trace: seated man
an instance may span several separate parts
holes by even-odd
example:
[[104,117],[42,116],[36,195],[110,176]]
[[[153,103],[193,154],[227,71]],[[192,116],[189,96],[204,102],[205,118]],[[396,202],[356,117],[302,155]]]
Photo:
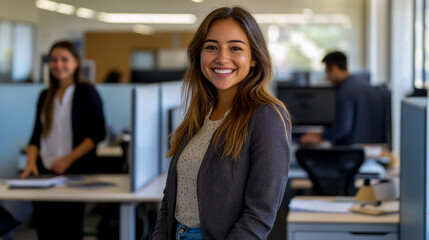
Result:
[[334,84],[336,88],[336,119],[334,124],[329,127],[322,133],[305,133],[300,139],[300,144],[315,144],[320,143],[325,140],[329,140],[334,145],[349,145],[359,143],[382,143],[386,142],[386,129],[385,124],[386,120],[385,101],[382,94],[377,89],[373,87],[366,81],[358,78],[350,74],[347,67],[347,57],[341,52],[336,51],[330,53],[323,58],[322,62],[326,64],[325,72],[328,80]]

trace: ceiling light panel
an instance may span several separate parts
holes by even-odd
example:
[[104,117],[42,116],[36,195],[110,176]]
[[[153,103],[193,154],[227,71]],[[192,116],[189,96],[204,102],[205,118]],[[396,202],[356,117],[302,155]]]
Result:
[[71,5],[62,3],[60,3],[57,5],[57,9],[56,11],[63,14],[70,15],[74,14],[75,10],[75,7]]
[[95,17],[95,11],[91,9],[85,8],[78,8],[76,12],[76,14],[77,16],[82,18],[91,19]]
[[195,23],[197,19],[195,15],[191,14],[139,14],[131,13],[133,14],[119,13],[109,13],[101,12],[98,16],[98,20],[105,22],[112,23],[137,23],[160,24],[190,24]]
[[56,11],[58,6],[58,3],[52,1],[46,0],[37,0],[35,3],[36,7],[40,9],[48,10],[49,11]]

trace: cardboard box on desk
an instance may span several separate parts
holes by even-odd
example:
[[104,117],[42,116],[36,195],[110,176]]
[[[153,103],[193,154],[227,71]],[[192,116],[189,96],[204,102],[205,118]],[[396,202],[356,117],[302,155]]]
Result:
[[370,186],[370,179],[365,179],[364,185],[360,188],[355,197],[355,201],[362,202],[390,201],[395,200],[399,197],[399,189],[397,183],[394,181],[387,180],[383,180],[379,183]]

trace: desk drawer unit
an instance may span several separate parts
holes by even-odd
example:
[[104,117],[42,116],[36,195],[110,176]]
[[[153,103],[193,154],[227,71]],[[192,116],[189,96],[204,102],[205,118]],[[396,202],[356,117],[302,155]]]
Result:
[[315,223],[288,223],[288,240],[398,240],[398,225],[396,224],[337,224]]

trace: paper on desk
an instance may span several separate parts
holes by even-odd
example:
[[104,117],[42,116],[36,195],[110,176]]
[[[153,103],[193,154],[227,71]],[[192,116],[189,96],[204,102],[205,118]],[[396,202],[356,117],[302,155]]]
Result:
[[327,201],[314,199],[312,200],[302,200],[292,199],[288,207],[292,210],[304,211],[319,212],[343,213],[350,213],[349,209],[353,206],[353,202],[343,202]]
[[65,176],[54,176],[56,177],[42,178],[35,178],[19,179],[15,179],[5,180],[6,184],[8,184],[10,188],[45,188],[63,184],[66,183],[67,179]]

